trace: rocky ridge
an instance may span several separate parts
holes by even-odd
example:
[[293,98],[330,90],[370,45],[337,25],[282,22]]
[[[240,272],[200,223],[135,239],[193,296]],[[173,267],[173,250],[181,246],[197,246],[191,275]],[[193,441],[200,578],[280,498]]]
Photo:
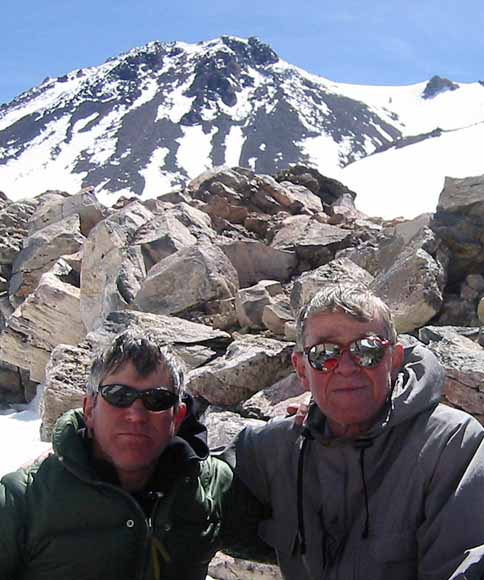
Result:
[[[484,176],[446,181],[436,214],[387,222],[364,215],[353,207],[354,194],[339,183],[300,165],[269,177],[238,167],[219,167],[198,176],[184,189],[152,200],[122,199],[111,209],[101,205],[91,187],[72,196],[53,190],[32,199],[12,202],[3,196],[0,202],[0,403],[15,403],[32,399],[39,383],[45,386],[42,407],[42,437],[49,439],[56,418],[66,410],[80,405],[91,354],[110,337],[131,325],[155,332],[178,352],[189,368],[187,388],[201,403],[213,447],[227,442],[245,423],[263,421],[286,412],[287,403],[307,398],[291,368],[295,312],[327,281],[344,279],[369,285],[391,305],[403,340],[418,340],[432,348],[447,372],[444,402],[469,412],[484,423],[484,236]],[[231,576],[237,564],[228,559],[214,564],[213,577],[278,577],[272,568],[251,576],[250,565],[241,576]]]

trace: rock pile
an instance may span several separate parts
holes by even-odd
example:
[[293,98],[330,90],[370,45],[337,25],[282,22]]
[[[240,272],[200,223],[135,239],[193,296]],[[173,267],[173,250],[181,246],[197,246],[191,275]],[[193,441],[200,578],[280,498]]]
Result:
[[[91,353],[113,335],[132,325],[155,332],[178,352],[188,366],[188,389],[202,402],[213,446],[225,443],[247,422],[258,422],[285,413],[287,404],[307,397],[291,369],[295,312],[327,281],[344,279],[367,284],[391,305],[399,332],[411,334],[406,340],[420,340],[434,351],[446,370],[445,401],[484,420],[484,252],[484,177],[447,179],[436,214],[388,222],[362,215],[353,205],[355,193],[309,168],[298,166],[273,177],[256,174],[246,169],[220,167],[202,174],[181,191],[150,200],[122,199],[112,208],[103,207],[89,188],[73,196],[52,190],[34,199],[11,202],[3,196],[0,200],[0,404],[31,400],[39,383],[45,385],[42,407],[42,437],[48,440],[57,417],[66,410],[80,405]],[[233,563],[217,563],[229,578]]]

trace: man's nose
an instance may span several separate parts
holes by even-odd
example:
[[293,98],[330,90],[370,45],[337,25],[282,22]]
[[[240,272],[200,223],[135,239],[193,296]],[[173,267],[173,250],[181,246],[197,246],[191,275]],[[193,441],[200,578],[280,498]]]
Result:
[[125,414],[128,419],[133,422],[143,421],[147,421],[148,412],[144,405],[143,401],[140,399],[136,399],[126,410]]
[[348,349],[346,349],[342,352],[337,365],[333,372],[337,372],[343,375],[349,375],[354,373],[358,371],[360,367],[358,365],[351,355]]

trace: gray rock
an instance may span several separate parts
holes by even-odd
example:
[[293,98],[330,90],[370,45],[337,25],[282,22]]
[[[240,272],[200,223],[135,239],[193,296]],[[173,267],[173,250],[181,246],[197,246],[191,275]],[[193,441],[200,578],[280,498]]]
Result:
[[230,261],[218,247],[207,243],[202,243],[181,250],[159,262],[149,272],[134,300],[134,306],[141,310],[162,314],[177,314],[199,306],[208,301],[233,297],[238,289],[238,276]]
[[37,287],[13,313],[7,321],[5,330],[0,336],[0,359],[18,367],[28,370],[33,381],[40,383],[45,379],[45,367],[51,353],[57,345],[61,343],[75,345],[85,336],[86,331],[81,319],[80,310],[80,292],[78,288],[62,281],[62,276],[68,276],[70,269],[68,265],[61,260],[57,263],[53,269],[42,276]]
[[283,221],[281,229],[276,234],[271,243],[272,247],[280,250],[295,251],[299,259],[305,261],[313,267],[324,264],[333,259],[336,252],[351,244],[351,232],[335,226],[321,223],[315,216],[298,215],[289,217]]
[[431,326],[420,329],[419,334],[420,340],[430,347],[445,369],[446,379],[444,390],[445,398],[450,404],[466,411],[484,422],[484,348],[469,338],[465,336],[454,327],[442,327]]
[[219,246],[232,263],[238,274],[239,281],[241,289],[252,286],[261,280],[270,280],[287,281],[296,268],[297,262],[297,258],[295,252],[275,249],[261,242],[254,240],[236,240],[232,241],[223,241]]
[[91,231],[84,245],[81,273],[81,312],[83,321],[88,331],[100,325],[109,312],[126,308],[136,294],[146,274],[143,258],[140,247],[131,246],[131,242],[139,228],[152,218],[153,214],[138,202],[134,201],[112,214],[106,219],[98,223]]
[[14,404],[30,402],[34,397],[36,393],[37,383],[30,380],[27,373],[15,366],[2,362],[0,365],[0,405],[7,404],[9,405]]
[[273,298],[271,302],[264,307],[262,315],[262,324],[275,335],[278,336],[284,337],[286,324],[294,319],[290,304],[289,298],[284,294],[280,294]]
[[39,203],[34,213],[29,221],[29,235],[45,227],[54,223],[65,219],[73,215],[78,215],[80,223],[80,231],[86,238],[92,228],[107,215],[108,211],[98,200],[94,192],[94,188],[88,187],[74,195],[70,195],[64,192],[47,192],[38,197]]
[[241,327],[246,327],[254,329],[262,329],[264,326],[262,319],[264,308],[274,302],[273,297],[283,292],[282,287],[278,281],[262,280],[255,285],[248,288],[242,289],[237,293],[235,304],[238,320]]
[[209,575],[206,580],[282,580],[282,576],[278,566],[234,558],[219,552],[212,560],[209,566]]
[[424,249],[418,249],[414,252],[412,247],[409,251],[401,253],[395,263],[386,271],[376,277],[371,286],[374,291],[388,304],[392,311],[396,328],[399,333],[409,332],[421,327],[438,313],[442,305],[443,298],[442,294],[446,279],[445,272],[441,265],[429,254]]
[[91,351],[86,343],[77,346],[59,345],[53,351],[46,368],[45,387],[41,404],[41,440],[50,441],[53,428],[57,419],[69,409],[81,407],[85,393],[85,387],[88,378],[92,357]]
[[132,243],[140,246],[145,262],[145,266],[147,271],[159,261],[181,249],[195,244],[198,240],[190,232],[188,228],[184,225],[170,213],[166,211],[162,213],[155,215],[153,219],[147,222],[139,228]]
[[183,359],[189,370],[201,366],[218,355],[224,352],[231,339],[230,335],[220,330],[215,330],[208,326],[172,316],[167,316],[127,310],[110,313],[104,322],[103,326],[89,333],[86,340],[90,344],[92,349],[96,350],[108,344],[114,336],[130,328],[155,335],[163,343],[172,346],[179,356]]
[[297,315],[301,307],[309,302],[314,296],[325,284],[345,281],[368,286],[372,283],[373,277],[365,270],[357,265],[351,260],[347,258],[338,258],[325,265],[301,275],[296,279],[293,285],[290,297],[290,304],[294,315]]
[[239,403],[261,389],[271,385],[281,378],[289,373],[292,367],[290,359],[293,345],[267,338],[247,335],[239,338],[230,344],[225,355],[216,359],[203,367],[192,371],[188,377],[187,388],[194,394],[202,397],[212,404],[222,406],[234,405]]
[[11,265],[22,248],[24,239],[28,236],[27,223],[35,209],[37,203],[36,200],[21,200],[16,202],[6,203],[0,208],[0,265]]
[[444,188],[440,196],[436,212],[432,221],[431,226],[436,233],[448,246],[451,256],[449,264],[449,279],[453,282],[461,279],[466,275],[473,273],[482,274],[484,263],[484,240],[482,234],[484,227],[484,175],[457,179],[447,177],[444,184]]
[[11,300],[16,306],[29,295],[35,288],[43,273],[47,272],[58,259],[65,254],[72,254],[78,251],[83,244],[85,239],[80,230],[79,215],[73,215],[62,221],[56,222],[35,232],[24,241],[24,246],[14,262],[9,292]]
[[306,393],[303,386],[300,381],[295,372],[291,372],[290,374],[272,385],[258,392],[241,404],[240,409],[243,415],[263,420],[267,420],[276,416],[285,416],[287,413],[287,405],[303,395],[305,396],[304,403],[310,397],[310,393]]
[[211,449],[228,446],[239,432],[246,426],[256,427],[264,424],[264,421],[242,417],[234,412],[224,410],[213,406],[209,406],[203,415],[202,420],[208,430],[208,444]]

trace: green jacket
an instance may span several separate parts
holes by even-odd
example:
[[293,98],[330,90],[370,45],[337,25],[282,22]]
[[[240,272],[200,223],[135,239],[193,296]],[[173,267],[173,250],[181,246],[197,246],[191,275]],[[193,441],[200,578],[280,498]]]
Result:
[[89,441],[83,434],[84,425],[82,411],[71,411],[59,420],[53,436],[54,453],[40,463],[5,476],[0,487],[0,579],[6,580],[201,580],[205,578],[209,561],[221,545],[221,524],[223,505],[229,499],[232,474],[228,466],[216,458],[208,457],[208,449],[199,434],[204,428],[192,420],[195,430],[184,439],[180,434],[162,455],[150,488],[139,497],[135,497],[117,485],[115,476],[107,466],[93,465]]

